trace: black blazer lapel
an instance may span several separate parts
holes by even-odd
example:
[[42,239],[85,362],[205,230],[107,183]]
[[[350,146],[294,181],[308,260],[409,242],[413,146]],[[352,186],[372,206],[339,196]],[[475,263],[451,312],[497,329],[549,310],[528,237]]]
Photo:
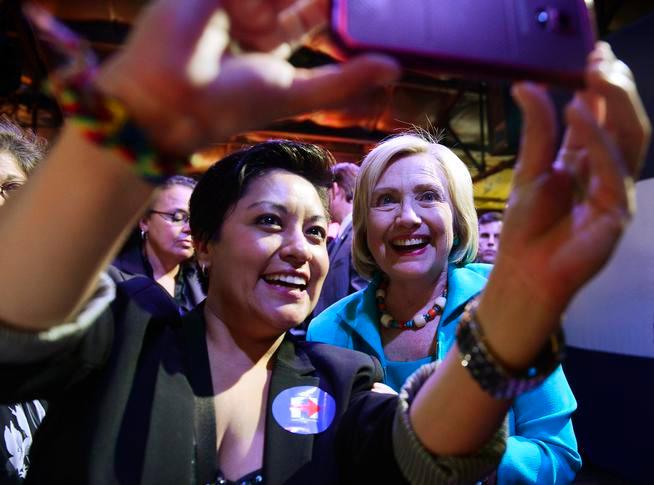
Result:
[[280,393],[290,388],[301,386],[318,386],[320,379],[313,374],[315,370],[308,357],[301,349],[296,346],[292,336],[288,333],[278,350],[273,369],[269,391],[266,418],[266,437],[264,453],[264,475],[266,483],[272,485],[283,484],[293,477],[295,473],[311,460],[313,448],[314,434],[297,434],[287,431],[278,424],[272,412],[272,406],[275,399]]
[[194,420],[196,406],[194,393],[189,382],[186,362],[179,335],[180,325],[179,321],[164,328],[164,335],[160,338],[159,355],[160,361],[158,367],[153,392],[151,413],[144,460],[142,483],[183,483],[196,476],[196,458]]
[[142,483],[213,483],[216,478],[216,421],[213,403],[213,390],[205,335],[206,329],[202,304],[181,318],[181,322],[169,336],[158,371],[152,416]]

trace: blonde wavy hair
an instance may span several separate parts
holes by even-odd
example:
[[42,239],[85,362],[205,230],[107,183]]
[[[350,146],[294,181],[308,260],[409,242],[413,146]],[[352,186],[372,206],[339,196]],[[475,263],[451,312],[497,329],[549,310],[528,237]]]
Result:
[[466,264],[474,261],[478,250],[478,230],[477,217],[474,205],[472,180],[467,167],[450,149],[440,144],[426,133],[410,132],[394,136],[378,144],[363,160],[357,181],[353,207],[353,238],[352,255],[355,268],[360,275],[370,279],[379,268],[367,245],[367,220],[373,191],[384,171],[392,162],[405,156],[417,154],[426,154],[431,156],[438,168],[444,175],[447,183],[453,210],[453,230],[456,244],[451,248],[448,260],[453,264]]

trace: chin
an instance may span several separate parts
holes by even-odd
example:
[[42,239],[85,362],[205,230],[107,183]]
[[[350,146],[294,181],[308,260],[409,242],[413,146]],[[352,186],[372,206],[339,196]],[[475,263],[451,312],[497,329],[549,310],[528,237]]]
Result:
[[406,266],[395,268],[392,274],[399,279],[414,279],[424,277],[430,273],[431,268],[424,267],[415,265],[406,265]]
[[300,325],[308,317],[309,311],[299,310],[284,309],[277,312],[272,312],[271,317],[273,318],[272,325],[282,331],[287,331]]

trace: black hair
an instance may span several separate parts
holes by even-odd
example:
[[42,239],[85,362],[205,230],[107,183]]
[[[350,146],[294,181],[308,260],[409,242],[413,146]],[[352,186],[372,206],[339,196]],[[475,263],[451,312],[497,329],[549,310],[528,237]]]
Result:
[[[258,144],[235,152],[213,164],[200,179],[190,199],[190,229],[195,243],[219,239],[223,222],[237,203],[246,193],[252,181],[274,170],[284,170],[303,177],[315,187],[327,215],[328,211],[327,189],[332,180],[330,168],[334,163],[334,158],[329,152],[318,146],[312,144],[283,140],[275,140]],[[206,287],[205,275],[201,275],[201,283]]]

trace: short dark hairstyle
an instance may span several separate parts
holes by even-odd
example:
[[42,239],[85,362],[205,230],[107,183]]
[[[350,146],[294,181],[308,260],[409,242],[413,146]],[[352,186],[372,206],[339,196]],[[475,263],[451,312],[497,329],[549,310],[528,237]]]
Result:
[[501,221],[503,220],[503,215],[501,212],[495,211],[491,211],[483,214],[478,218],[478,225]]
[[253,180],[277,169],[284,170],[303,177],[315,187],[325,210],[328,215],[328,204],[327,191],[332,179],[330,167],[334,162],[333,156],[327,151],[317,145],[284,140],[276,140],[258,144],[235,152],[212,165],[200,179],[190,199],[190,226],[192,236],[195,242],[205,242],[218,239],[223,222],[237,203],[246,193]]
[[15,159],[20,169],[28,176],[38,163],[44,158],[47,142],[30,131],[22,128],[13,122],[3,114],[0,118],[0,152],[7,152]]
[[332,167],[333,179],[336,184],[346,193],[346,200],[349,202],[353,202],[357,177],[360,170],[359,166],[353,163],[345,162],[336,164]]

